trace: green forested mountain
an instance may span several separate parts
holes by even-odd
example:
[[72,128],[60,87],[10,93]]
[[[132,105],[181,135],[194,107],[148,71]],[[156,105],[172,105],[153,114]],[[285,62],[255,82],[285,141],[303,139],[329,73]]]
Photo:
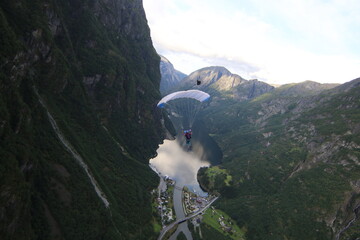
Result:
[[222,166],[230,177],[222,173],[215,177],[202,170],[199,177],[205,186],[221,193],[222,197],[216,205],[231,215],[246,232],[246,239],[360,239],[360,222],[359,218],[360,202],[360,78],[347,83],[336,87],[308,82],[298,84],[286,85],[247,101],[239,101],[233,98],[218,98],[217,102],[204,110],[203,116],[206,126],[223,151],[224,156]]
[[92,0],[2,0],[0,4],[0,206],[0,239],[155,239],[149,191],[157,186],[158,179],[148,166],[148,159],[154,155],[162,134],[158,113],[154,108],[160,97],[159,88],[160,77],[159,64],[160,58],[153,48],[141,0],[122,0],[114,1]]
[[[1,0],[0,6],[0,239],[156,239],[153,226],[150,192],[158,183],[157,175],[148,167],[148,159],[156,154],[155,150],[164,137],[160,119],[160,112],[156,110],[156,104],[160,98],[160,58],[153,48],[141,0],[119,0],[115,1],[95,0]],[[308,82],[275,88],[256,80],[248,81],[220,67],[212,67],[196,72],[185,79],[182,88],[194,88],[199,75],[203,81],[199,88],[212,94],[212,101],[202,114],[207,129],[222,149],[224,156],[221,170],[212,187],[222,195],[217,205],[231,216],[246,232],[246,239],[358,239],[360,235],[359,207],[360,203],[360,79],[336,87]]]

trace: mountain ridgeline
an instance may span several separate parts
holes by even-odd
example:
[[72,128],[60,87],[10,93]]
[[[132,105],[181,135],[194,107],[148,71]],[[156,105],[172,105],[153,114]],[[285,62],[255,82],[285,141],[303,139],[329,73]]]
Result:
[[148,165],[148,159],[155,155],[157,146],[163,139],[159,113],[156,109],[156,104],[160,97],[159,87],[160,83],[159,58],[153,47],[141,0],[123,0],[113,1],[91,0],[82,1],[76,0],[21,0],[17,1],[5,0],[0,3],[0,179],[0,239],[155,239],[151,206],[150,191],[157,186],[158,178]]
[[[337,84],[322,84],[311,81],[283,85],[277,88],[256,80],[246,80],[222,67],[209,67],[195,71],[179,83],[173,90],[199,89],[211,93],[211,102],[198,116],[223,152],[221,171],[212,170],[204,168],[199,171],[198,178],[204,189],[220,193],[222,197],[217,201],[216,205],[235,219],[245,232],[246,239],[317,239],[330,239],[339,240],[360,239],[360,78],[341,85]],[[213,239],[211,235],[203,232],[208,239]],[[196,84],[197,79],[201,81],[201,85]],[[203,229],[208,229],[212,226],[206,225]]]
[[[255,79],[253,80],[247,80],[243,78],[236,74],[232,74],[230,71],[223,67],[217,66],[213,66],[200,69],[192,73],[181,81],[174,89],[198,89],[207,92],[213,96],[213,100],[229,98],[230,99],[235,99],[239,101],[243,101],[251,99],[268,92],[273,90],[274,87],[262,82]],[[197,80],[201,81],[201,85],[197,85]]]
[[[159,144],[165,136],[161,112],[155,107],[161,95],[177,90],[200,89],[212,94],[210,102],[197,116],[224,153],[221,166],[210,174],[205,168],[198,173],[203,187],[222,194],[216,205],[231,216],[243,230],[247,240],[260,239],[330,239],[339,240],[360,239],[360,78],[341,85],[321,84],[310,81],[296,84],[289,84],[276,88],[258,80],[246,80],[222,67],[203,68],[187,76],[182,75],[164,58],[160,59],[153,47],[141,0],[119,0],[115,1],[97,0],[1,0],[0,8],[0,239],[156,239],[161,228],[151,206],[151,190],[157,187],[158,177],[148,166],[149,158],[153,157]],[[207,225],[203,234],[204,238],[211,239],[221,234]],[[170,129],[171,123],[164,121]]]

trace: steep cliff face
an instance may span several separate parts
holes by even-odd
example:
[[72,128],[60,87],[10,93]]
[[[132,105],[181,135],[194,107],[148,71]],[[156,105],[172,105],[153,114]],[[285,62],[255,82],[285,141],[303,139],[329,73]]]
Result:
[[148,159],[154,155],[158,144],[162,138],[161,124],[155,106],[160,97],[159,88],[160,78],[159,57],[153,48],[141,0],[126,0],[112,1],[102,0],[76,1],[19,0],[15,1],[5,0],[0,3],[0,100],[0,211],[0,236],[5,239],[148,239],[154,238],[149,191],[157,185],[157,178],[147,165]]

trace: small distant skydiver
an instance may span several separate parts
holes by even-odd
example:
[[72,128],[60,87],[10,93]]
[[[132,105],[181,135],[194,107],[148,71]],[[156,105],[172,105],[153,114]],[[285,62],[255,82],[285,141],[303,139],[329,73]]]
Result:
[[184,130],[184,134],[186,139],[186,144],[190,144],[192,133],[191,129],[187,130]]

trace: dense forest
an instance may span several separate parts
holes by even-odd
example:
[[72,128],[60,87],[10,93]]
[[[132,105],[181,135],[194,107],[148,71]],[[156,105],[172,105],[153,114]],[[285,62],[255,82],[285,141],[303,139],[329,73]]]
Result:
[[[357,79],[339,86],[326,86],[312,82],[285,85],[253,98],[241,101],[230,98],[217,98],[210,107],[204,109],[203,114],[211,135],[223,150],[224,158],[219,170],[201,169],[198,177],[204,188],[221,194],[222,198],[215,205],[231,215],[246,232],[246,239],[358,239],[360,235],[358,218],[360,203],[360,170],[359,166],[360,152],[359,124],[360,120],[360,80]],[[230,95],[226,92],[221,92],[211,89],[218,96]]]
[[155,239],[150,191],[157,186],[158,178],[148,165],[148,159],[156,154],[157,145],[162,141],[161,115],[155,108],[160,96],[159,90],[160,76],[159,64],[160,58],[153,48],[141,0],[102,1],[98,0],[79,1],[37,0],[5,0],[0,3],[0,177],[0,239]]

